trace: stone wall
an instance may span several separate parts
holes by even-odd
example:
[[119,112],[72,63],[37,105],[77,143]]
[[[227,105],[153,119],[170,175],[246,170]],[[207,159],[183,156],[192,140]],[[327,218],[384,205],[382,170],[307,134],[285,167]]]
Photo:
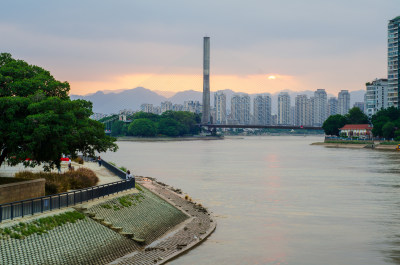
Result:
[[45,179],[37,179],[35,180],[30,180],[26,181],[0,185],[0,204],[28,199],[38,197],[45,196]]

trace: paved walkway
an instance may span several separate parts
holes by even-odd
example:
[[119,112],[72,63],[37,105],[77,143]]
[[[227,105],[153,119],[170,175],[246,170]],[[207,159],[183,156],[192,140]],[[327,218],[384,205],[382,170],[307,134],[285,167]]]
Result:
[[[99,183],[96,185],[100,185],[117,181],[121,180],[121,179],[108,170],[103,166],[99,167],[97,162],[86,162],[82,165],[72,161],[72,166],[76,169],[83,167],[88,168],[94,171],[99,179]],[[0,167],[0,177],[14,177],[15,173],[22,171],[40,172],[44,171],[42,166],[37,166],[33,168],[30,167],[26,168],[21,164],[12,167],[5,164]],[[61,162],[61,171],[64,172],[68,171],[68,162]],[[56,168],[51,172],[58,172]]]

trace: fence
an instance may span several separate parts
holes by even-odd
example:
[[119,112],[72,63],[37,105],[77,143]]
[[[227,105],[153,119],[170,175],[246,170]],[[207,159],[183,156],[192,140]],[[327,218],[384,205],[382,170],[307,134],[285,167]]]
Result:
[[32,215],[36,213],[42,213],[44,212],[71,206],[92,200],[112,194],[127,190],[135,187],[135,180],[133,179],[129,181],[124,180],[78,190],[46,196],[8,203],[0,204],[0,223],[4,220],[11,219],[28,215]]

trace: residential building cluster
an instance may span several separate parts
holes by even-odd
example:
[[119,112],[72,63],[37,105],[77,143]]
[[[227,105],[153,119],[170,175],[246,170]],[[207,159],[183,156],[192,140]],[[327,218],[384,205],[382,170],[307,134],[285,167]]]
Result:
[[276,125],[321,126],[328,116],[336,114],[340,112],[347,113],[350,108],[350,94],[347,90],[343,90],[338,94],[338,98],[333,97],[328,100],[326,91],[322,88],[314,92],[314,96],[309,98],[302,94],[295,97],[293,107],[291,96],[286,92],[282,92],[278,95],[277,104],[277,109],[272,114],[272,97],[268,94],[260,94],[255,96],[252,101],[248,94],[234,94],[231,98],[230,111],[226,107],[227,96],[221,91],[217,91],[214,95],[214,106],[211,112],[214,123],[219,124],[248,125]]
[[194,101],[190,100],[188,101],[184,101],[184,104],[172,104],[172,102],[168,101],[161,102],[161,106],[155,106],[152,104],[144,103],[146,104],[141,104],[140,109],[140,111],[148,113],[161,114],[165,112],[170,110],[173,111],[187,111],[200,114],[202,106],[199,101]]
[[366,83],[365,108],[365,113],[370,117],[380,110],[393,106],[397,108],[400,107],[399,103],[400,87],[399,73],[400,69],[399,52],[400,54],[400,41],[399,37],[400,31],[400,16],[399,16],[389,21],[388,26],[388,49],[387,53],[388,61],[388,73],[387,78],[375,79],[374,81]]

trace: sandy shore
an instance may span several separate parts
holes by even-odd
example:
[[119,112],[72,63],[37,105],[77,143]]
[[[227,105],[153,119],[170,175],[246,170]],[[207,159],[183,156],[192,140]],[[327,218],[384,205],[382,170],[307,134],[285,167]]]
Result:
[[319,145],[328,147],[339,148],[347,148],[356,149],[367,148],[373,150],[379,150],[396,151],[396,145],[381,145],[378,143],[375,144],[373,148],[372,149],[370,144],[349,144],[331,143],[317,142],[315,143],[310,144],[313,145]]

